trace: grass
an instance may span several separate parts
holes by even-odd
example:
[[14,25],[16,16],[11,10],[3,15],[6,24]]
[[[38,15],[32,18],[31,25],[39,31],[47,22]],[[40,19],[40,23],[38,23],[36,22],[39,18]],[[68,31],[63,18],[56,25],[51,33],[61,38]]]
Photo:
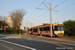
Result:
[[75,36],[68,36],[66,35],[63,37],[75,39]]

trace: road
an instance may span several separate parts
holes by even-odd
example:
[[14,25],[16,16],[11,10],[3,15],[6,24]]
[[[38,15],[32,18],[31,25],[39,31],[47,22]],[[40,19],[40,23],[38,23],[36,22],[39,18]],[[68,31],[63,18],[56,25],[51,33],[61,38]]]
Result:
[[[5,36],[0,36],[0,50],[34,50],[36,49],[26,46],[22,45],[8,41],[7,40],[2,40],[2,37],[4,39],[4,37],[8,38]],[[9,38],[9,40],[10,40],[10,39]],[[17,40],[17,42],[18,42],[18,41]]]
[[[34,38],[32,37],[32,38],[29,37],[24,38],[22,37],[22,38],[5,38],[5,39],[0,39],[6,41],[25,46],[32,48],[32,49],[36,49],[36,50],[71,50],[71,49],[74,50],[75,49],[75,46],[72,45],[65,45],[66,44],[54,43],[54,42],[50,42],[50,41],[47,42],[47,41],[43,41],[35,38],[35,37]],[[3,45],[13,49],[14,50],[14,49],[17,49],[18,50],[18,48],[15,47],[18,47],[21,48],[21,50],[23,50],[23,47],[17,46],[17,45],[11,45],[11,44],[9,44],[9,43],[7,44],[6,42],[0,41],[0,43],[1,45],[3,44]],[[3,46],[0,46],[0,47],[3,47]],[[27,50],[26,48],[24,48],[25,49]],[[11,46],[13,46],[13,48]],[[33,39],[32,38],[33,38]],[[20,50],[20,49],[19,49]]]

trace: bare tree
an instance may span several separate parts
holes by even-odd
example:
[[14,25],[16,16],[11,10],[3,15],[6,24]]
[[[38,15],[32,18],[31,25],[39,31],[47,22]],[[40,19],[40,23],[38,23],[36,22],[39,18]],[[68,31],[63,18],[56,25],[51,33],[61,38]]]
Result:
[[26,13],[26,11],[22,9],[17,9],[19,10],[15,10],[10,13],[10,17],[11,15],[13,25],[12,26],[18,29],[20,28],[19,24],[22,22],[23,18]]

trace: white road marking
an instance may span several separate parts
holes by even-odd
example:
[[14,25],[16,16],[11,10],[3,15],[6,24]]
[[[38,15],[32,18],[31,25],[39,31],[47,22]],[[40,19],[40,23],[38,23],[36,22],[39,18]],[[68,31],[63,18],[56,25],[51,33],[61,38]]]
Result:
[[[12,38],[14,37],[6,36],[5,37],[1,37],[0,39],[5,39]],[[1,35],[0,34],[0,36],[1,36]]]
[[11,42],[3,40],[0,40],[0,41],[4,42],[15,45],[26,48],[33,50],[37,50],[36,49],[26,46],[18,44]]
[[0,45],[11,50],[13,50],[13,49],[1,44]]

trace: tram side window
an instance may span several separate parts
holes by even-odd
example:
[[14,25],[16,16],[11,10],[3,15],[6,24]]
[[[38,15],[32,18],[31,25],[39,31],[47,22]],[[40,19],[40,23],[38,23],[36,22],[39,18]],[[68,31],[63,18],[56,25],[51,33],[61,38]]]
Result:
[[29,32],[29,29],[28,30]]
[[50,27],[44,27],[44,31],[46,31],[50,30]]
[[[50,27],[48,27],[48,30],[50,30]],[[53,27],[52,25],[52,29],[53,31]]]
[[[48,27],[48,30],[50,30],[50,27]],[[52,25],[52,29],[53,31],[53,27]]]
[[47,31],[47,27],[44,27],[44,31]]
[[56,25],[54,30],[57,31],[58,31],[58,29]]
[[41,32],[42,30],[42,28],[38,28],[40,29]]
[[33,29],[34,32],[37,32],[37,29]]
[[50,27],[47,27],[48,30],[50,30]]

